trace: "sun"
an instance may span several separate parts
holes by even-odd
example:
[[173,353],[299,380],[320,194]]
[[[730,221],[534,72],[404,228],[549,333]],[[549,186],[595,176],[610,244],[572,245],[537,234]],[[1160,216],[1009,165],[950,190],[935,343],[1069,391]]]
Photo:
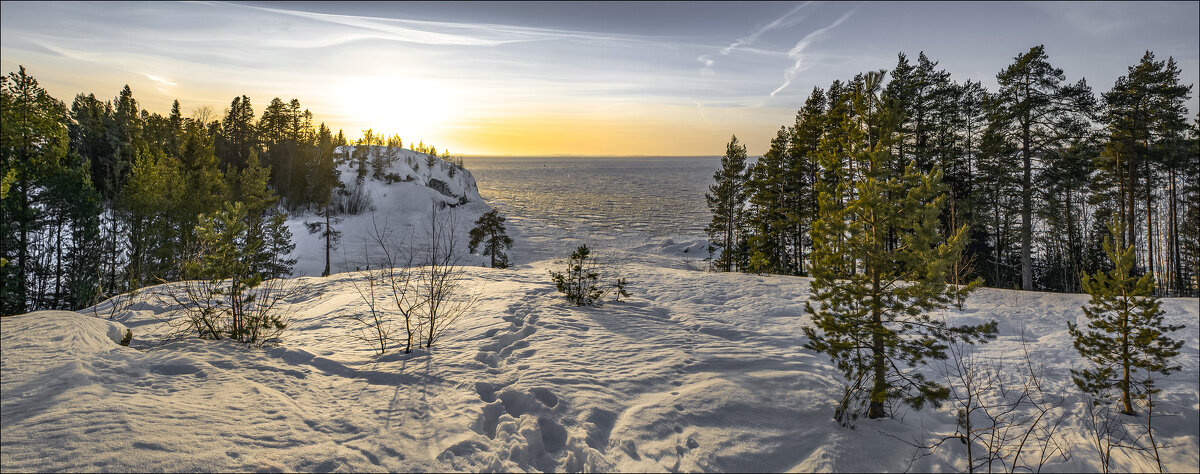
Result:
[[349,126],[348,135],[356,136],[363,130],[370,128],[377,134],[388,136],[396,133],[407,142],[424,139],[427,143],[435,137],[442,136],[449,122],[455,116],[456,102],[452,89],[429,79],[398,76],[357,76],[347,79],[340,87],[337,94],[344,117]]

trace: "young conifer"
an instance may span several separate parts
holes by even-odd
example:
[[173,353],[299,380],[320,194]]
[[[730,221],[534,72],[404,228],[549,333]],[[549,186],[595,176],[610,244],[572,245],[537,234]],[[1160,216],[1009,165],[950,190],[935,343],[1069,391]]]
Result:
[[468,243],[470,252],[474,253],[482,242],[484,254],[490,255],[492,268],[505,268],[509,267],[509,260],[503,249],[511,249],[513,241],[506,233],[504,224],[505,218],[499,215],[497,210],[494,209],[482,215],[475,223],[475,227],[469,232],[470,239]]
[[[1092,298],[1082,309],[1088,320],[1086,329],[1068,321],[1068,328],[1074,339],[1074,344],[1080,355],[1094,363],[1092,368],[1071,371],[1073,380],[1080,389],[1100,398],[1114,387],[1120,392],[1122,409],[1125,414],[1134,414],[1133,401],[1153,393],[1154,374],[1167,375],[1181,368],[1170,363],[1177,354],[1184,341],[1172,339],[1165,334],[1185,327],[1164,323],[1160,302],[1154,294],[1153,274],[1135,275],[1133,271],[1135,260],[1133,245],[1120,246],[1107,237],[1102,247],[1115,268],[1082,277],[1082,287]],[[1125,228],[1115,220],[1109,227],[1110,234],[1120,237]]]
[[[856,172],[820,194],[820,214],[813,224],[812,297],[805,307],[815,325],[803,329],[809,340],[804,347],[829,354],[846,378],[846,392],[835,413],[835,419],[848,424],[865,404],[868,418],[884,417],[887,403],[898,401],[918,409],[928,402],[936,405],[948,397],[948,389],[914,369],[928,361],[945,359],[948,344],[955,341],[974,342],[994,338],[996,322],[973,326],[952,326],[928,313],[948,306],[955,297],[973,288],[974,284],[961,287],[946,285],[947,269],[957,261],[966,242],[965,225],[948,237],[941,236],[939,216],[946,198],[940,170],[922,174],[911,162],[899,176],[890,167],[888,111],[879,109],[881,101],[872,96],[872,76],[855,92],[855,118],[843,117],[843,128],[852,145],[850,157]],[[840,157],[822,156],[822,164],[827,170],[839,165]],[[900,245],[887,245],[892,235],[899,236]]]

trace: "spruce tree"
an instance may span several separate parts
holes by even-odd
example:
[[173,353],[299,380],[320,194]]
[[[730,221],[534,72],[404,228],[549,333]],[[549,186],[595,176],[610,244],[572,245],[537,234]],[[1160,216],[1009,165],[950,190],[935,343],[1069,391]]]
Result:
[[[928,402],[936,405],[948,397],[948,388],[928,379],[915,368],[931,360],[945,359],[948,344],[954,341],[976,342],[994,338],[996,322],[973,326],[952,326],[928,313],[944,308],[974,286],[953,287],[946,284],[949,268],[957,261],[966,242],[965,226],[946,238],[941,235],[939,217],[946,197],[940,170],[922,174],[911,161],[899,176],[890,169],[890,141],[895,135],[890,113],[874,95],[879,79],[873,73],[857,84],[853,99],[855,118],[843,120],[853,174],[821,192],[819,216],[813,224],[812,296],[805,306],[814,326],[805,327],[806,348],[828,354],[846,378],[846,390],[834,418],[848,424],[864,407],[869,418],[885,417],[887,403],[898,401],[918,409]],[[840,166],[840,161],[826,155],[821,162],[825,168]],[[890,234],[899,237],[901,245],[889,247]],[[881,124],[874,130],[871,123]]]
[[469,232],[469,251],[473,254],[482,242],[484,253],[490,256],[492,268],[507,268],[509,264],[508,256],[502,250],[511,249],[513,241],[506,233],[504,224],[505,218],[499,215],[498,210],[494,209],[482,215],[475,223],[475,227]]
[[227,172],[240,170],[246,166],[250,158],[250,154],[257,146],[257,135],[254,114],[249,98],[245,95],[233,98],[228,113],[221,123],[216,148],[217,154],[220,159],[221,168]]
[[721,168],[714,173],[714,183],[709,187],[710,192],[705,195],[707,204],[713,215],[712,220],[706,228],[711,244],[710,253],[720,248],[721,254],[713,264],[718,270],[727,272],[736,270],[738,242],[742,234],[742,217],[745,193],[746,146],[739,144],[736,136],[732,136],[721,162]]
[[[1178,355],[1184,341],[1171,339],[1166,333],[1182,329],[1183,325],[1169,325],[1164,322],[1160,302],[1156,296],[1153,275],[1148,273],[1139,276],[1134,273],[1134,246],[1118,246],[1112,238],[1105,238],[1104,250],[1114,268],[1097,272],[1093,275],[1083,275],[1081,285],[1091,298],[1082,308],[1088,322],[1085,328],[1068,321],[1068,330],[1074,338],[1074,345],[1081,356],[1096,364],[1090,368],[1071,371],[1073,380],[1080,389],[1102,400],[1113,387],[1119,391],[1124,414],[1135,414],[1133,401],[1154,393],[1155,374],[1165,376],[1180,369],[1179,365],[1171,365],[1171,359]],[[1119,238],[1124,229],[1116,220],[1109,227],[1111,237]]]

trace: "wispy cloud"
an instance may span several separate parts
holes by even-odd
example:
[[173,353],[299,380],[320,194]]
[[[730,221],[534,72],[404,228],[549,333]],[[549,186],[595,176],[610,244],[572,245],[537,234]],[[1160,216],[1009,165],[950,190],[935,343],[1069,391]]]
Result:
[[168,86],[177,86],[178,84],[169,80],[155,75],[149,74],[143,74],[146,78],[157,83]]
[[[246,8],[353,28],[360,33],[342,37],[347,42],[367,38],[372,38],[426,45],[443,46],[496,46],[521,42],[555,40],[569,40],[609,42],[640,42],[661,41],[637,36],[518,26],[478,23],[434,21],[368,16],[323,13],[249,5],[236,5]],[[303,42],[295,45],[303,47]]]
[[844,14],[831,24],[827,26],[814,31],[803,37],[787,54],[794,62],[793,66],[784,72],[784,83],[770,93],[770,96],[774,96],[789,86],[797,73],[804,67],[806,58],[805,51],[811,44],[825,37],[829,31],[841,24],[853,15],[858,10],[856,8]]
[[[756,29],[749,35],[739,38],[728,46],[720,50],[719,55],[726,56],[735,49],[740,47],[753,45],[757,41],[759,37],[765,33],[779,28],[791,26],[801,22],[808,17],[798,13],[813,2],[808,1],[799,5],[788,12],[767,24]],[[701,55],[696,59],[704,64],[705,68],[710,68],[715,64],[715,60],[709,55]]]

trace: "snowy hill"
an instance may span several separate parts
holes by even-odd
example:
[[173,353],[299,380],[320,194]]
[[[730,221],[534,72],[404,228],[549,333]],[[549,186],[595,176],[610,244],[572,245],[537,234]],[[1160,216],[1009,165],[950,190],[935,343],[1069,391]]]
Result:
[[[430,155],[398,147],[371,146],[367,156],[359,156],[356,146],[338,147],[334,152],[341,163],[338,170],[346,194],[334,198],[334,203],[346,207],[359,207],[356,214],[347,213],[339,215],[334,227],[342,233],[342,242],[333,251],[331,257],[331,272],[335,273],[363,268],[379,251],[369,237],[376,227],[388,231],[401,240],[412,238],[420,240],[428,226],[431,205],[447,215],[453,213],[457,223],[456,236],[461,248],[466,249],[467,234],[476,219],[491,208],[483,202],[474,179],[469,171]],[[304,222],[323,222],[322,218],[309,213],[290,216],[288,223],[296,247],[291,257],[298,260],[293,272],[295,276],[319,276],[324,268],[325,240],[318,234],[309,233]],[[356,162],[360,158],[365,158],[365,173],[360,184]],[[465,256],[464,264],[475,265],[482,263],[482,259]]]
[[[130,310],[118,312],[114,322],[71,313],[36,313],[0,319],[3,377],[3,470],[227,471],[965,471],[962,446],[955,440],[922,457],[908,444],[955,431],[950,408],[900,412],[896,418],[860,422],[854,431],[831,420],[841,377],[827,357],[802,349],[809,278],[722,274],[668,268],[676,260],[643,255],[618,269],[631,280],[632,299],[598,308],[568,307],[548,279],[549,260],[511,269],[469,268],[469,286],[480,293],[480,303],[430,352],[372,354],[346,315],[367,311],[353,285],[362,285],[363,272],[297,280],[308,289],[290,302],[291,327],[279,345],[258,350],[226,341],[181,340],[160,345],[164,319],[177,315],[145,290]],[[1021,359],[1020,332],[1028,334],[1033,360],[1047,364],[1046,386],[1066,397],[1061,438],[1071,457],[1050,459],[1045,471],[1101,471],[1082,422],[1084,400],[1070,382],[1068,369],[1083,365],[1069,341],[1065,321],[1080,320],[1085,296],[981,289],[969,299],[964,310],[944,313],[953,324],[999,320],[1000,339],[980,348],[976,355],[1014,367]],[[1197,299],[1166,299],[1167,322],[1188,327],[1174,335],[1187,341],[1178,360],[1184,369],[1163,382],[1156,412],[1164,465],[1168,471],[1194,471],[1200,458]],[[1116,471],[1157,471],[1146,459],[1119,451],[1113,458]],[[119,347],[111,336],[127,326],[135,335],[131,347]],[[171,292],[176,283],[153,289]]]

